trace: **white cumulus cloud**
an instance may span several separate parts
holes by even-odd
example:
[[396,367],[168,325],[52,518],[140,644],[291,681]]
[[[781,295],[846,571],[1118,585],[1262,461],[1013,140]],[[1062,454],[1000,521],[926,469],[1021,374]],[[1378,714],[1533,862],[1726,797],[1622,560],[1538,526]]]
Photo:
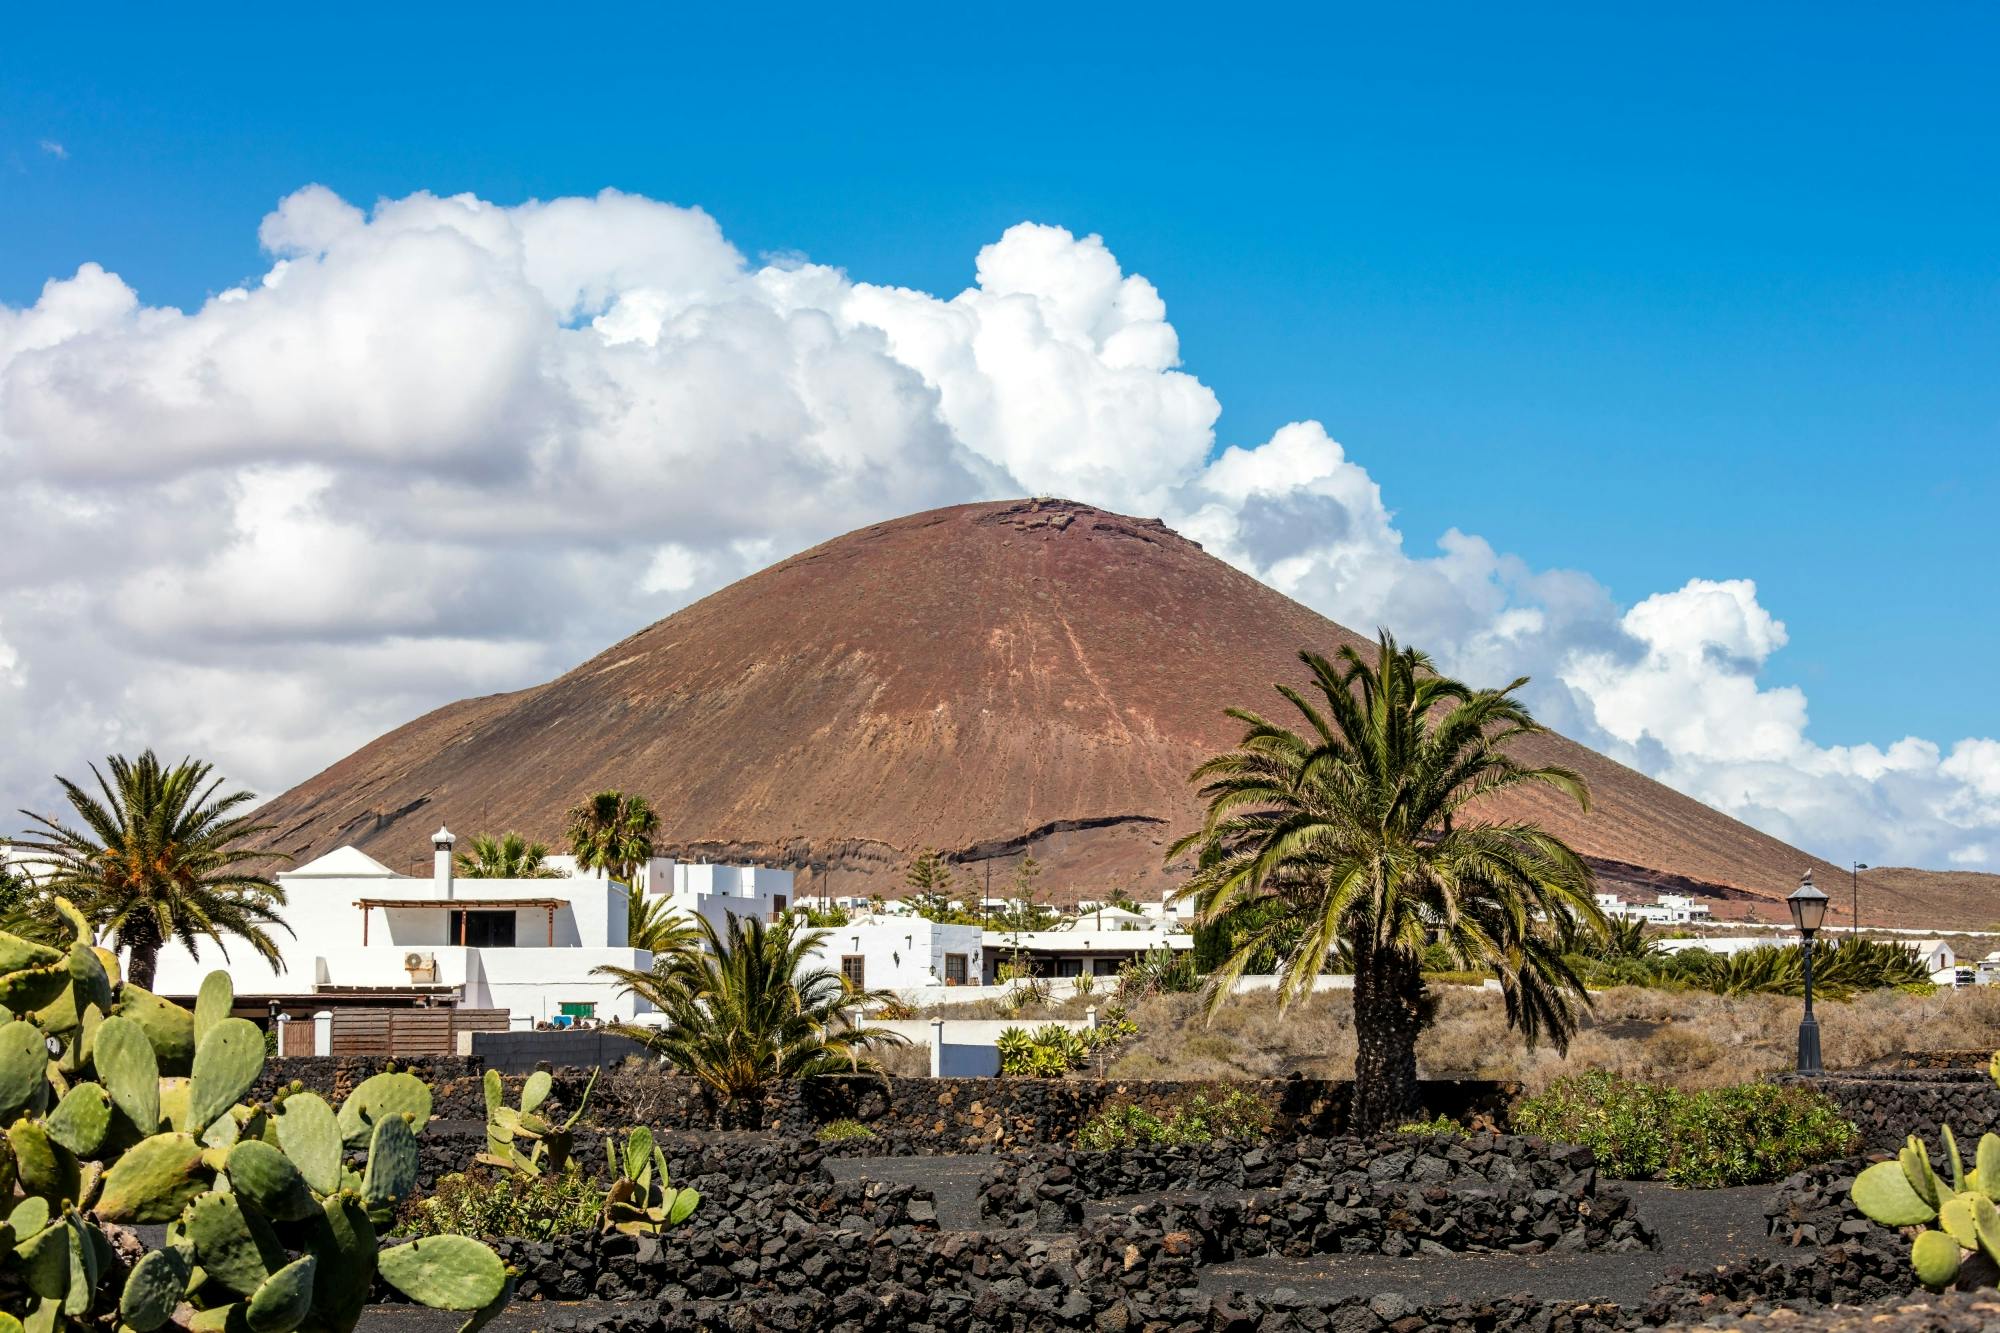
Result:
[[0,462],[10,479],[10,539],[0,550],[0,786],[18,805],[48,802],[51,774],[139,745],[204,754],[259,791],[277,791],[381,731],[448,699],[533,683],[758,565],[868,521],[963,500],[1045,492],[1165,518],[1228,560],[1359,630],[1385,624],[1482,682],[1533,674],[1535,704],[1558,727],[1760,826],[1831,856],[2000,869],[2000,740],[1821,748],[1810,740],[1805,696],[1758,680],[1786,633],[1747,580],[1696,580],[1622,610],[1587,573],[1537,569],[1458,529],[1414,553],[1367,468],[1314,420],[1216,451],[1217,396],[1183,367],[1163,296],[1096,237],[1023,222],[977,253],[972,286],[950,296],[855,282],[838,268],[793,258],[751,265],[704,211],[617,192],[511,206],[421,193],[364,208],[313,185],[285,198],[257,229],[270,268],[189,311],[153,304],[97,264],[49,281],[32,305],[0,309]]

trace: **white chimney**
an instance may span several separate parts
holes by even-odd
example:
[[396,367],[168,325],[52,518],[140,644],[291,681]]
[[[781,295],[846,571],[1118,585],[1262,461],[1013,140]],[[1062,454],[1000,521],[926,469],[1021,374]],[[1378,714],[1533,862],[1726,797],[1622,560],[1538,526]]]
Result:
[[454,877],[453,846],[456,838],[446,827],[442,826],[433,836],[434,856],[434,880],[441,896],[447,900],[454,897]]

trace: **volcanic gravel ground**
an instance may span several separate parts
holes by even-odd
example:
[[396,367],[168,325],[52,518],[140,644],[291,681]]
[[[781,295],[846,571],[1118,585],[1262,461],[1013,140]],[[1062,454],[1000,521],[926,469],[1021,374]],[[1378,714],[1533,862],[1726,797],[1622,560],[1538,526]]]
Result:
[[825,1158],[825,1169],[837,1180],[869,1179],[899,1184],[909,1184],[931,1191],[935,1200],[940,1230],[978,1231],[991,1229],[991,1225],[980,1218],[978,1191],[992,1158],[974,1155],[938,1155],[917,1157]]
[[1784,1258],[1790,1251],[1766,1236],[1763,1207],[1771,1192],[1769,1185],[1708,1191],[1680,1190],[1653,1183],[1623,1182],[1615,1187],[1630,1191],[1640,1216],[1659,1234],[1660,1250],[1627,1254],[1571,1253],[1537,1255],[1478,1254],[1400,1259],[1369,1255],[1325,1256],[1298,1259],[1270,1256],[1209,1266],[1198,1271],[1201,1288],[1213,1292],[1238,1290],[1266,1297],[1286,1287],[1304,1297],[1327,1300],[1394,1292],[1419,1305],[1456,1298],[1470,1301],[1525,1292],[1544,1299],[1644,1305],[1652,1288],[1671,1269],[1693,1269],[1761,1258]]

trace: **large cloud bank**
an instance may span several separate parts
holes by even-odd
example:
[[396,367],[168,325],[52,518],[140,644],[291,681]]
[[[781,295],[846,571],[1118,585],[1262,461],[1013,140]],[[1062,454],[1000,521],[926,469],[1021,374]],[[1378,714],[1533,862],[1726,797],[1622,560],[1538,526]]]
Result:
[[9,481],[0,580],[0,786],[8,805],[50,800],[49,774],[140,745],[206,755],[261,792],[280,790],[372,736],[444,700],[544,680],[639,625],[778,556],[872,520],[964,499],[1047,492],[1165,518],[1229,560],[1350,626],[1387,625],[1485,682],[1533,673],[1536,704],[1557,727],[1759,826],[1825,854],[1885,863],[2000,868],[2000,741],[1825,748],[1808,739],[1805,697],[1757,679],[1786,636],[1749,581],[1694,581],[1623,610],[1585,573],[1533,570],[1475,536],[1449,531],[1432,554],[1410,553],[1376,484],[1317,421],[1290,424],[1264,443],[1215,451],[1216,395],[1183,369],[1162,296],[1096,238],[1023,223],[978,253],[975,285],[952,297],[853,282],[831,266],[747,263],[705,213],[614,192],[512,207],[420,194],[363,210],[314,186],[286,198],[259,229],[270,271],[192,311],[149,306],[117,276],[88,263],[22,310],[0,306],[0,462]]

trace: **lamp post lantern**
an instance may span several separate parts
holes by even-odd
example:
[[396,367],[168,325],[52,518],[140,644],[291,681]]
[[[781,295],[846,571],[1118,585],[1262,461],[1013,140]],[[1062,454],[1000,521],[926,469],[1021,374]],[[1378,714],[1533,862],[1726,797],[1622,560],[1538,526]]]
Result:
[[1828,904],[1828,897],[1814,886],[1809,869],[1804,875],[1799,886],[1786,900],[1792,919],[1802,938],[1804,997],[1804,1012],[1798,1035],[1797,1073],[1806,1076],[1819,1076],[1822,1072],[1819,1030],[1812,1006],[1813,937],[1823,922]]
[[1858,910],[1858,870],[1870,868],[1868,863],[1852,862],[1850,867],[1851,889],[1852,915],[1851,933],[1858,935],[1860,927],[1860,920]]

